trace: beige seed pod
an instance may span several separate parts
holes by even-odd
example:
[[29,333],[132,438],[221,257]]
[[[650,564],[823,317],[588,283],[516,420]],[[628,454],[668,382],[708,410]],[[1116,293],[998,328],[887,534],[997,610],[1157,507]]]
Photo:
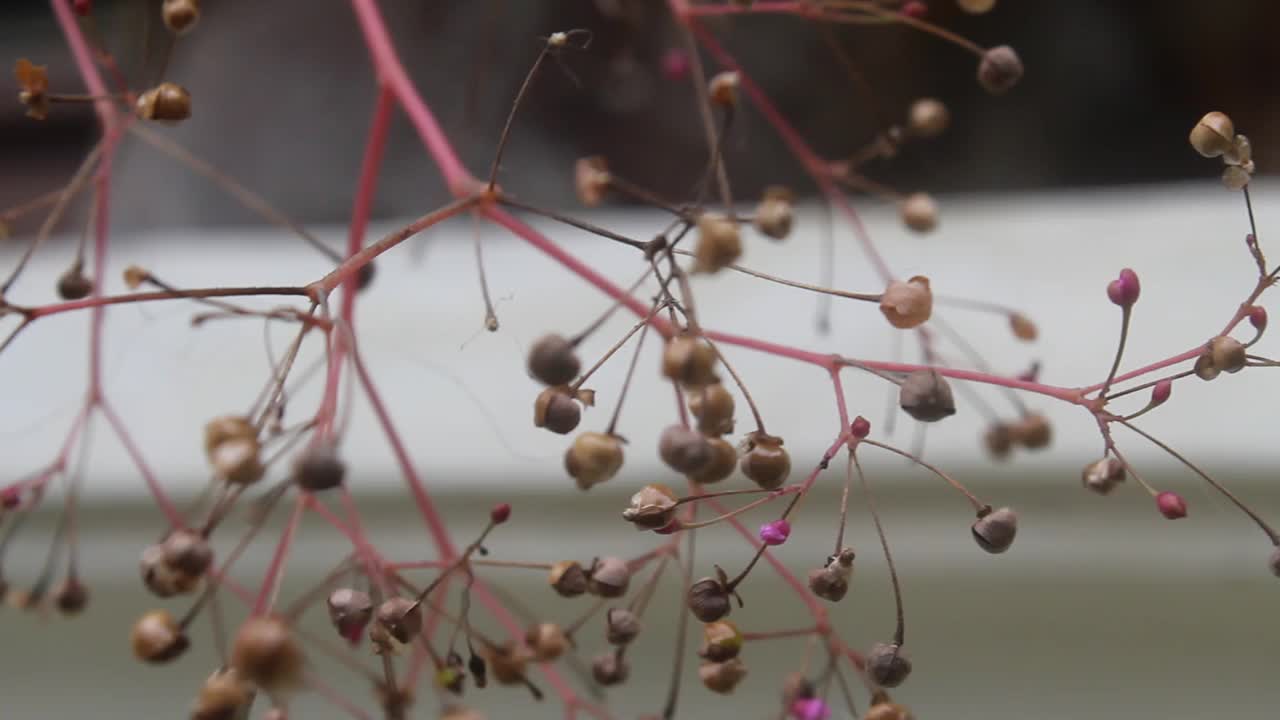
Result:
[[726,619],[704,624],[702,645],[699,651],[700,656],[710,661],[721,662],[737,657],[741,651],[744,641],[742,633],[732,621]]
[[1209,341],[1208,350],[1214,367],[1224,372],[1231,373],[1236,373],[1245,367],[1247,360],[1247,350],[1241,342],[1230,336],[1218,336]]
[[565,454],[565,468],[569,475],[575,479],[579,488],[586,490],[615,476],[623,464],[623,454],[621,441],[617,436],[591,431],[579,434]]
[[921,137],[935,137],[943,133],[949,125],[950,115],[947,106],[940,100],[933,98],[920,98],[913,102],[908,112],[908,126],[912,133]]
[[889,701],[887,699],[871,706],[863,716],[863,720],[914,720],[914,716],[908,708],[900,704]]
[[1126,472],[1123,463],[1111,456],[1106,456],[1085,466],[1082,472],[1082,483],[1084,487],[1096,493],[1103,495],[1109,494],[1114,488],[1126,479]]
[[531,376],[548,386],[558,386],[567,384],[576,377],[580,369],[580,361],[577,357],[575,343],[560,335],[549,333],[536,340],[530,348],[527,360],[527,368]]
[[999,422],[995,422],[987,428],[983,435],[983,443],[989,454],[996,460],[1003,460],[1007,458],[1012,449],[1014,442],[1013,432],[1010,425]]
[[717,213],[706,212],[700,215],[697,221],[697,238],[694,251],[694,261],[693,272],[698,273],[714,273],[734,263],[742,254],[742,244],[740,232],[736,222],[727,216]]
[[699,668],[699,677],[705,687],[719,694],[727,694],[733,691],[747,674],[746,664],[739,658],[733,658],[722,662],[703,662]]
[[213,672],[202,686],[192,706],[190,720],[236,720],[249,706],[253,699],[252,686],[233,668],[229,667]]
[[715,349],[706,341],[699,337],[686,333],[672,338],[663,349],[662,370],[664,376],[687,387],[697,387],[718,382],[715,370],[718,359]]
[[162,7],[162,18],[165,25],[169,30],[178,35],[185,34],[194,28],[200,17],[200,10],[197,0],[164,0]]
[[1011,441],[1031,450],[1046,448],[1052,441],[1052,428],[1047,418],[1038,413],[1028,413],[1009,426]]
[[625,595],[628,589],[631,576],[631,570],[626,560],[618,557],[606,556],[597,559],[591,569],[587,574],[588,584],[588,590],[594,595],[604,598],[616,598]]
[[575,163],[574,174],[574,181],[576,193],[579,201],[586,207],[597,207],[602,203],[611,181],[605,158],[601,156],[591,156],[578,159]]
[[686,604],[694,616],[699,620],[705,623],[716,622],[729,614],[732,607],[730,595],[730,591],[719,577],[707,577],[699,580],[691,585],[687,593]]
[[273,695],[286,693],[301,685],[304,656],[294,637],[289,625],[282,618],[270,616],[259,616],[248,619],[237,633],[232,650],[230,664],[244,678]]
[[1023,64],[1015,51],[1006,44],[985,50],[981,59],[977,73],[978,83],[991,95],[1001,95],[1014,87],[1020,80],[1024,71]]
[[914,232],[922,234],[932,232],[938,225],[938,207],[931,195],[923,192],[916,192],[905,197],[899,204],[899,212],[901,220],[906,227]]
[[779,186],[772,186],[767,188],[762,199],[755,209],[753,224],[760,233],[774,240],[782,240],[788,238],[794,223],[793,196],[789,189]]
[[539,662],[550,662],[556,660],[566,652],[570,645],[569,639],[558,624],[547,622],[542,622],[530,626],[526,631],[525,642],[530,649],[535,660]]
[[1231,165],[1224,169],[1222,175],[1222,181],[1224,186],[1229,190],[1236,191],[1241,190],[1247,186],[1252,178],[1248,171],[1239,166]]
[[1224,113],[1217,111],[1213,111],[1204,115],[1191,130],[1189,137],[1189,141],[1193,148],[1204,157],[1211,158],[1220,156],[1232,149],[1235,135],[1234,126],[1230,118]]
[[140,94],[135,105],[135,113],[140,119],[172,123],[177,123],[191,116],[191,97],[186,89],[172,82],[163,82],[158,85]]
[[73,616],[79,614],[87,607],[89,600],[89,591],[86,585],[75,577],[66,577],[53,592],[53,605],[61,613],[68,616]]
[[139,659],[152,664],[164,663],[179,657],[189,646],[189,641],[184,632],[170,613],[162,610],[154,610],[145,614],[135,622],[131,634],[131,642],[134,655]]
[[201,533],[188,529],[179,529],[170,533],[159,546],[164,564],[176,572],[197,577],[204,575],[213,560],[213,551],[207,539]]
[[931,316],[933,299],[929,279],[923,276],[914,276],[906,281],[892,281],[881,296],[880,305],[881,312],[893,327],[901,329],[908,329],[916,327],[927,321]]
[[677,500],[676,494],[669,486],[662,484],[650,484],[645,486],[631,497],[629,507],[622,512],[623,519],[632,522],[638,530],[663,528],[674,519]]
[[717,436],[733,433],[735,402],[733,395],[720,383],[713,383],[690,391],[688,395],[688,404],[691,414],[696,418],[698,430],[707,436]]
[[753,432],[746,437],[745,450],[739,463],[743,473],[759,487],[766,490],[777,490],[788,478],[791,467],[789,454],[783,446],[782,438],[757,432]]
[[736,106],[740,78],[737,71],[722,71],[711,78],[708,84],[709,97],[712,103],[729,108]]
[[912,671],[912,664],[903,649],[898,644],[876,643],[865,657],[867,672],[878,685],[890,688],[897,687],[903,683]]
[[574,597],[584,594],[588,589],[588,580],[587,575],[580,563],[573,561],[561,561],[552,565],[548,575],[548,582],[556,593],[564,597]]
[[210,458],[215,475],[229,484],[238,485],[250,485],[261,479],[265,471],[260,459],[260,444],[256,437],[230,439],[216,446]]

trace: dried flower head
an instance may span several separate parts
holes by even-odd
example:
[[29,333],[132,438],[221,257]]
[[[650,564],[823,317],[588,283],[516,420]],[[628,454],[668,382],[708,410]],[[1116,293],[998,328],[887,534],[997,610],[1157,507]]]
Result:
[[899,406],[911,417],[922,422],[936,422],[954,414],[956,409],[952,391],[945,378],[934,370],[918,370],[908,374],[903,380],[899,393]]
[[1241,342],[1232,337],[1223,335],[1215,337],[1209,342],[1207,350],[1213,366],[1218,370],[1229,373],[1238,372],[1245,367],[1247,359],[1247,350]]
[[594,595],[605,598],[617,598],[626,594],[631,577],[631,570],[626,560],[618,557],[606,556],[597,559],[587,574],[588,584],[588,590]]
[[664,484],[650,484],[645,486],[631,497],[629,507],[622,512],[623,519],[633,523],[639,530],[660,528],[670,523],[673,518],[677,504],[677,496],[671,488]]
[[566,385],[576,377],[580,369],[580,361],[576,354],[575,344],[559,334],[548,334],[541,337],[531,346],[527,360],[527,365],[530,375],[544,384],[550,386]]
[[670,339],[663,350],[662,371],[664,376],[673,381],[690,388],[698,387],[719,382],[715,370],[718,359],[715,349],[702,338],[686,333]]
[[301,683],[304,656],[294,637],[291,629],[284,619],[271,616],[260,616],[248,619],[237,632],[231,653],[230,664],[241,676],[274,696],[296,688]]
[[623,463],[622,441],[617,436],[591,431],[580,434],[566,452],[565,459],[565,468],[569,475],[575,479],[579,488],[586,490],[615,476]]
[[597,207],[602,203],[611,181],[605,158],[601,156],[580,157],[575,163],[574,172],[574,181],[576,193],[579,200],[585,207]]
[[1082,472],[1082,483],[1087,489],[1102,495],[1109,494],[1115,487],[1126,479],[1126,471],[1123,463],[1111,456],[1106,456],[1085,466]]
[[1213,111],[1204,115],[1193,127],[1189,136],[1190,143],[1195,150],[1206,158],[1218,157],[1231,150],[1235,134],[1233,122],[1226,114],[1218,111]]
[[972,535],[980,547],[988,553],[997,554],[1007,551],[1011,545],[1015,537],[1017,529],[1017,518],[1015,512],[1009,508],[1005,507],[994,510],[987,508],[980,512],[977,519],[971,527]]
[[782,486],[789,476],[791,465],[788,453],[783,446],[784,442],[782,438],[756,431],[749,434],[744,441],[740,465],[743,473],[759,487],[766,490],[775,490]]
[[408,644],[421,632],[423,620],[420,604],[407,598],[401,597],[394,597],[384,600],[378,607],[376,613],[376,620],[391,636],[401,643]]
[[638,635],[642,628],[641,620],[633,611],[625,608],[611,608],[606,612],[606,641],[615,646],[622,646],[631,643]]
[[734,263],[742,255],[742,244],[740,232],[736,221],[719,213],[705,212],[700,215],[697,221],[697,238],[695,246],[693,272],[698,273],[714,273]]
[[747,667],[739,657],[720,662],[706,661],[701,664],[698,671],[699,677],[705,687],[714,692],[721,694],[731,693],[747,674]]
[[510,685],[527,684],[527,675],[528,663],[531,658],[531,651],[522,645],[507,643],[500,647],[485,645],[482,651],[483,656],[495,681],[501,685]]
[[852,548],[845,547],[838,553],[828,558],[824,567],[811,570],[808,575],[808,586],[815,595],[832,602],[837,602],[843,598],[847,592],[853,573],[853,564],[856,554]]
[[563,597],[574,597],[584,594],[588,589],[588,581],[587,574],[579,563],[575,561],[560,561],[552,565],[548,575],[548,582],[555,592]]
[[134,624],[131,634],[131,642],[134,655],[142,661],[155,664],[171,661],[183,653],[189,646],[189,641],[184,632],[170,613],[162,610],[153,610],[140,617]]
[[899,204],[899,215],[904,225],[909,229],[917,233],[928,233],[936,229],[938,222],[938,209],[936,201],[928,193],[920,192],[915,192],[902,199]]
[[908,329],[916,327],[927,321],[931,315],[933,298],[928,278],[923,276],[915,276],[906,281],[892,281],[881,296],[880,307],[882,313],[893,327],[901,329]]
[[898,644],[876,643],[865,657],[867,672],[876,683],[882,686],[891,688],[901,685],[912,671],[912,664],[902,648]]
[[1023,64],[1015,51],[1006,44],[987,49],[983,54],[977,72],[977,78],[980,86],[990,94],[1001,95],[1013,88],[1022,78],[1024,71]]

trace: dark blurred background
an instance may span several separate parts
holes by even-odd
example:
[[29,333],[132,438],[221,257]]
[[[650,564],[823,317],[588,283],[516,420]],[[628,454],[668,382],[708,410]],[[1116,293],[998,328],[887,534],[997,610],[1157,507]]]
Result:
[[[1260,172],[1268,173],[1280,145],[1280,95],[1274,73],[1280,65],[1280,46],[1272,37],[1280,21],[1280,2],[1001,0],[991,14],[970,17],[945,0],[931,0],[927,18],[984,45],[1011,44],[1028,68],[1024,82],[1007,96],[990,98],[973,82],[977,59],[961,49],[903,27],[836,27],[832,34],[873,92],[859,90],[813,24],[780,15],[710,23],[787,116],[820,152],[834,159],[855,152],[891,122],[901,121],[912,98],[935,95],[951,106],[952,129],[939,139],[909,145],[896,159],[867,166],[868,176],[902,189],[941,193],[1165,181],[1217,172],[1187,148],[1186,133],[1203,111],[1222,108],[1252,140]],[[656,0],[469,0],[465,2],[383,2],[407,67],[475,170],[486,168],[510,102],[540,46],[539,36],[575,27],[594,32],[592,47],[563,59],[581,85],[551,62],[538,77],[523,108],[504,165],[504,185],[543,202],[570,204],[572,160],[584,154],[605,154],[616,172],[675,197],[686,192],[707,154],[689,83],[664,76],[663,56],[681,43],[663,2]],[[156,0],[97,0],[95,30],[137,88],[165,77],[191,89],[194,117],[165,132],[306,223],[345,222],[372,103],[374,77],[350,8],[340,1],[206,2],[200,27],[168,52]],[[202,180],[151,149],[131,141],[121,155],[115,217],[121,227],[257,223],[257,219]],[[32,121],[14,99],[0,106],[0,208],[9,206],[64,183],[97,135],[90,108],[59,106],[46,122]],[[23,56],[49,66],[53,91],[82,91],[45,1],[8,0],[0,6],[0,43],[6,63]],[[763,119],[748,111],[735,130],[727,155],[739,197],[752,197],[766,184],[785,183],[804,193],[812,187]],[[397,120],[376,206],[378,216],[415,214],[443,198],[443,186],[405,121]]]

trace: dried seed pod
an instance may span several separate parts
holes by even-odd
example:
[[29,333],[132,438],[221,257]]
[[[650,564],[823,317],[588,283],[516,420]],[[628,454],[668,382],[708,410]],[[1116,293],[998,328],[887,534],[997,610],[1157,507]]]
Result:
[[351,588],[339,588],[332,591],[327,598],[327,607],[330,621],[341,636],[352,643],[357,642],[370,621],[373,613],[372,601],[367,593]]
[[880,310],[893,327],[901,329],[909,329],[921,325],[930,318],[932,310],[932,294],[928,278],[921,276],[915,276],[906,281],[894,281],[887,287],[880,300]]
[[1210,348],[1207,345],[1198,357],[1194,367],[1194,374],[1201,379],[1207,381],[1211,381],[1220,375],[1221,371],[1218,367],[1214,365],[1212,355]]
[[1222,372],[1235,373],[1244,368],[1247,361],[1247,350],[1241,342],[1232,337],[1223,335],[1213,338],[1208,345],[1208,350],[1213,366]]
[[634,524],[639,529],[655,529],[668,525],[674,517],[677,500],[675,492],[669,487],[663,484],[651,484],[645,486],[631,497],[629,507],[621,513],[624,519]]
[[720,620],[703,625],[703,640],[699,653],[701,657],[714,662],[723,662],[737,657],[741,650],[744,642],[743,635],[734,623],[728,620]]
[[327,441],[310,446],[296,457],[293,468],[293,480],[301,488],[310,492],[320,492],[337,487],[343,483],[346,470],[345,462],[339,457],[336,447]]
[[213,672],[202,686],[192,706],[190,720],[236,720],[249,706],[253,698],[252,688],[234,668],[228,667]]
[[721,694],[729,694],[747,674],[747,669],[744,662],[739,658],[733,658],[722,662],[703,662],[699,667],[698,671],[700,679],[705,687],[714,692]]
[[715,349],[703,339],[686,333],[671,339],[664,348],[662,370],[664,376],[687,387],[697,387],[718,382],[715,369],[718,358]]
[[617,598],[626,594],[631,577],[631,571],[626,560],[611,556],[597,558],[587,575],[588,583],[588,590],[594,595],[605,598]]
[[900,407],[911,417],[922,422],[936,422],[954,414],[956,409],[951,388],[945,379],[934,370],[917,370],[907,375],[900,387],[899,400]]
[[701,579],[690,586],[687,596],[687,605],[694,616],[699,620],[705,623],[714,622],[728,615],[731,609],[730,591],[719,578],[706,577]]
[[83,611],[88,604],[89,598],[88,588],[76,577],[67,577],[56,589],[53,594],[54,606],[64,615],[76,615]]
[[94,287],[92,280],[85,275],[77,263],[60,275],[57,284],[57,291],[60,298],[68,301],[82,299],[90,295]]
[[632,642],[638,635],[642,628],[641,620],[633,611],[623,608],[610,608],[606,614],[606,638],[609,643],[616,646],[623,646]]
[[282,618],[271,616],[259,616],[248,619],[236,634],[231,654],[230,664],[245,679],[273,695],[289,691],[301,684],[304,657],[287,622]]
[[697,429],[709,437],[733,433],[735,402],[733,396],[721,383],[713,383],[691,390],[688,394],[688,404],[690,412],[697,420]]
[[992,511],[989,507],[979,514],[978,518],[971,527],[973,537],[980,547],[988,553],[999,554],[1008,550],[1014,540],[1017,529],[1017,518],[1015,512],[1009,508],[1005,507]]
[[1087,489],[1102,495],[1108,494],[1120,483],[1127,479],[1124,464],[1114,457],[1106,456],[1085,466],[1082,472],[1082,483]]
[[135,105],[135,113],[140,119],[174,123],[187,119],[191,113],[191,97],[186,89],[172,82],[163,82],[155,87],[140,94]]
[[760,233],[774,240],[785,240],[789,235],[794,225],[793,195],[788,189],[778,186],[771,186],[765,190],[764,196],[755,209],[753,224]]
[[527,360],[527,365],[530,375],[544,384],[550,386],[566,385],[576,377],[581,367],[574,343],[558,334],[548,334],[541,337],[531,346]]
[[584,594],[588,589],[588,579],[586,573],[577,561],[561,561],[552,565],[548,577],[548,582],[555,592],[563,597],[574,597]]
[[949,125],[950,117],[948,107],[941,101],[934,98],[920,98],[913,102],[908,112],[908,127],[915,134],[922,137],[936,137],[945,131]]
[[20,58],[14,63],[15,74],[21,89],[18,96],[21,103],[26,106],[26,116],[41,121],[47,117],[50,107],[50,99],[47,91],[48,87],[47,66],[36,66],[26,58]]
[[495,647],[487,645],[483,648],[482,653],[494,680],[501,685],[527,684],[526,676],[528,663],[531,656],[528,648],[509,643],[499,647]]
[[702,484],[712,484],[728,478],[733,472],[738,462],[738,456],[737,451],[733,445],[722,438],[709,438],[707,442],[711,450],[711,458],[698,472],[688,475],[689,480]]
[[1241,190],[1247,186],[1252,178],[1249,171],[1240,166],[1230,165],[1224,169],[1221,177],[1223,184],[1228,190],[1237,191]]
[[200,18],[200,12],[197,0],[164,0],[162,7],[162,18],[165,25],[169,30],[178,35],[182,35],[192,30]]
[[386,629],[389,634],[402,644],[409,644],[419,634],[422,628],[423,617],[420,604],[407,598],[401,597],[393,597],[382,602],[378,607],[376,613],[377,622]]
[[214,418],[207,423],[204,428],[204,448],[207,456],[212,460],[217,447],[228,441],[257,438],[257,431],[250,419],[243,416],[227,415]]
[[1008,317],[1011,329],[1014,335],[1020,340],[1028,342],[1036,340],[1038,336],[1038,329],[1034,322],[1021,313],[1013,312]]
[[211,464],[216,475],[225,482],[235,485],[249,485],[260,479],[266,471],[260,460],[261,447],[256,437],[228,439],[215,447],[211,457]]
[[1048,446],[1052,438],[1052,431],[1050,423],[1043,415],[1036,413],[1027,413],[1016,422],[1009,426],[1012,440],[1016,443],[1028,449],[1040,449]]
[[213,551],[207,540],[201,533],[188,529],[179,529],[170,533],[160,545],[163,563],[176,572],[197,577],[204,575],[213,561]]
[[1232,150],[1235,134],[1233,122],[1225,113],[1213,111],[1204,115],[1191,130],[1189,137],[1189,141],[1193,148],[1204,157],[1209,158],[1217,157]]
[[737,104],[737,96],[740,79],[737,71],[722,71],[711,78],[708,84],[709,97],[712,103],[725,107],[732,108]]
[[441,720],[486,720],[486,716],[479,711],[462,706],[456,705],[448,705],[442,711]]
[[596,432],[584,432],[578,436],[566,452],[565,459],[565,468],[569,475],[575,479],[579,488],[586,490],[615,476],[623,463],[623,454],[621,441],[617,436]]
[[844,597],[848,590],[853,573],[853,564],[856,554],[852,548],[845,547],[837,554],[830,557],[824,567],[811,570],[808,575],[808,586],[815,595],[832,602],[838,602]]
[[591,667],[593,679],[602,686],[614,686],[625,682],[629,675],[629,665],[620,653],[612,651],[608,651],[596,656],[593,660]]
[[535,401],[534,414],[534,423],[536,427],[544,427],[553,432],[560,434],[566,434],[577,428],[581,417],[581,410],[578,404],[570,395],[565,386],[548,387],[540,392]]
[[865,657],[867,672],[878,685],[891,688],[901,685],[912,671],[912,664],[901,647],[896,644],[876,643]]
[[664,463],[676,471],[683,474],[695,473],[711,460],[711,448],[705,437],[699,433],[683,425],[674,424],[665,428],[659,437],[659,454]]
[[1007,458],[1013,446],[1014,441],[1012,428],[1007,423],[995,422],[984,432],[983,439],[984,446],[994,459],[1001,460]]
[[601,156],[589,156],[576,160],[574,170],[574,182],[576,194],[580,202],[587,207],[598,207],[602,202],[611,182],[605,158]]
[[525,642],[532,652],[535,660],[539,662],[548,662],[556,660],[565,653],[571,643],[559,625],[547,622],[533,624],[526,631]]
[[761,433],[757,431],[748,435],[745,442],[745,449],[740,462],[741,471],[759,487],[766,490],[776,490],[785,482],[789,475],[791,465],[788,452],[784,449],[782,438]]
[[1251,143],[1247,137],[1241,134],[1236,134],[1229,149],[1225,150],[1223,154],[1223,161],[1229,165],[1238,166],[1248,174],[1253,173],[1252,152]]
[[714,273],[734,263],[742,254],[742,242],[737,223],[727,216],[716,213],[707,212],[700,215],[697,221],[697,238],[695,246],[693,272],[698,273]]
[[986,50],[983,54],[977,72],[977,78],[981,87],[992,95],[1002,95],[1015,86],[1023,76],[1024,68],[1019,56],[1012,48],[1006,45],[1001,45]]
[[899,215],[904,225],[909,229],[917,233],[928,233],[936,229],[938,221],[938,209],[936,201],[929,194],[922,192],[916,192],[905,197],[899,204]]
[[155,664],[164,663],[177,658],[189,647],[189,641],[184,632],[170,613],[162,610],[153,610],[140,617],[134,624],[131,634],[131,642],[134,655],[142,661]]
[[164,598],[193,591],[198,585],[203,573],[189,573],[167,562],[164,543],[149,546],[143,550],[140,559],[140,574],[144,584],[152,593],[159,597]]

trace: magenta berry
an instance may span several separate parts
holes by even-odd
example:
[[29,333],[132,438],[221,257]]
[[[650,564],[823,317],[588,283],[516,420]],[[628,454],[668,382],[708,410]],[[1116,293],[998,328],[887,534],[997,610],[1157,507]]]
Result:
[[661,63],[663,75],[670,81],[681,81],[687,78],[690,71],[690,61],[687,52],[681,48],[672,47],[666,50],[663,54]]
[[780,519],[762,525],[759,530],[759,536],[764,545],[775,546],[783,544],[787,539],[791,531],[790,523],[785,519]]
[[505,523],[510,517],[512,509],[510,503],[499,503],[492,508],[490,514],[491,521],[494,525]]
[[791,705],[789,715],[792,720],[827,720],[830,716],[830,710],[826,702],[818,697],[796,699]]
[[1126,268],[1121,270],[1118,277],[1107,285],[1107,294],[1109,299],[1118,306],[1126,308],[1136,303],[1140,294],[1140,285],[1138,277],[1132,269]]
[[1157,508],[1162,515],[1168,519],[1178,519],[1186,517],[1187,513],[1187,506],[1185,501],[1179,494],[1168,491],[1164,491],[1159,493],[1156,497]]
[[860,415],[851,423],[850,432],[852,436],[857,439],[863,439],[869,435],[871,428],[870,422],[864,417]]

